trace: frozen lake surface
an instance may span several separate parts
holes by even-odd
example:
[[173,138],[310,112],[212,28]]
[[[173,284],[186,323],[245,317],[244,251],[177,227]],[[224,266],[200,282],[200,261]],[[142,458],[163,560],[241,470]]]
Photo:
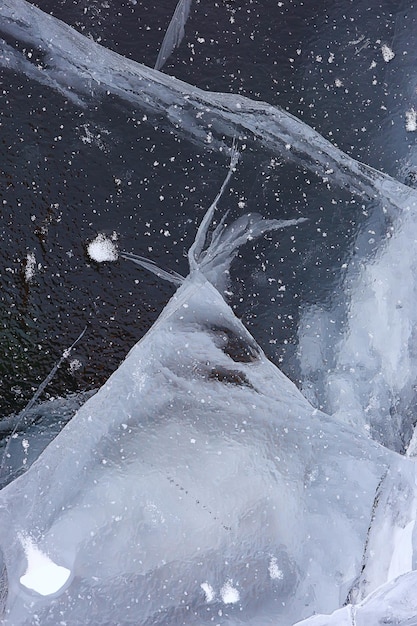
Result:
[[[415,51],[411,45],[414,13],[407,3],[328,3],[248,3],[191,4],[184,37],[159,73],[152,69],[174,6],[167,2],[152,10],[140,2],[37,2],[39,10],[21,0],[4,0],[0,9],[2,172],[1,310],[4,348],[1,392],[3,451],[0,502],[0,544],[3,556],[2,602],[5,624],[204,624],[325,624],[414,623],[417,613],[415,598],[415,490],[416,288]],[[241,151],[238,164],[210,222],[203,217],[226,176],[233,144]],[[42,397],[50,399],[18,415],[63,353],[65,357]],[[150,273],[126,261],[132,253],[145,258]],[[70,353],[64,351],[88,327]]]

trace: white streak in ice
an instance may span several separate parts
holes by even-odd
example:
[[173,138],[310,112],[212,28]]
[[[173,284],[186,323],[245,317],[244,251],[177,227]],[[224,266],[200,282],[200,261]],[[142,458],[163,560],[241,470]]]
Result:
[[200,586],[204,592],[206,601],[208,603],[212,602],[215,598],[216,594],[213,588],[208,582],[203,582]]

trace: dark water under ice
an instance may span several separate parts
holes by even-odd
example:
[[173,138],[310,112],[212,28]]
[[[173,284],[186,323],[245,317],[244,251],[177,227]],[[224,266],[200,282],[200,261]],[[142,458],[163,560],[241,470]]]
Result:
[[[0,416],[20,410],[63,352],[87,325],[87,333],[47,390],[50,396],[98,387],[118,365],[133,344],[150,328],[174,289],[125,261],[98,265],[87,258],[86,246],[99,232],[116,233],[119,248],[149,257],[164,267],[187,273],[186,255],[198,224],[226,174],[226,160],[172,135],[162,120],[151,120],[112,97],[81,110],[50,90],[9,71],[0,72],[0,323],[2,332],[0,366]],[[183,42],[163,71],[205,89],[238,93],[282,106],[318,130],[347,153],[412,185],[416,181],[415,133],[406,130],[406,112],[413,109],[417,79],[414,39],[416,11],[409,2],[353,2],[228,1],[194,2]],[[252,248],[246,245],[234,266],[231,300],[239,315],[272,360],[294,380],[298,381],[297,330],[301,310],[312,303],[325,307],[343,296],[344,265],[356,254],[360,259],[372,254],[387,226],[379,208],[362,204],[345,191],[326,189],[315,177],[248,144],[221,209],[230,209],[232,217],[251,210],[276,218],[309,217],[309,221],[297,228],[268,236]],[[36,3],[90,37],[128,57],[152,66],[175,2],[146,3],[139,0],[43,0]],[[396,54],[386,62],[381,50],[384,44]]]

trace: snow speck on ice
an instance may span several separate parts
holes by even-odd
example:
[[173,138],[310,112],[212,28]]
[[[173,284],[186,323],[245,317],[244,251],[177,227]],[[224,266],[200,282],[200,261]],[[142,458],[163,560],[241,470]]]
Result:
[[82,367],[82,364],[80,360],[75,358],[69,364],[69,369],[71,374],[75,373],[78,370]]
[[232,581],[227,580],[221,589],[220,593],[222,600],[225,604],[233,604],[239,601],[240,595],[238,589],[232,586]]
[[408,112],[407,110],[405,114],[406,120],[406,130],[409,132],[415,132],[417,129],[417,111],[413,108],[411,108]]
[[278,579],[282,580],[283,578],[283,574],[282,570],[279,569],[277,562],[277,558],[275,557],[271,557],[268,568],[269,574],[271,579],[277,580]]
[[384,44],[381,46],[381,50],[384,61],[387,62],[391,61],[395,56],[395,54],[391,48],[388,45]]
[[208,603],[212,602],[215,598],[216,594],[213,588],[208,582],[203,582],[200,586],[204,592],[206,601]]
[[111,237],[107,236],[103,233],[99,233],[96,238],[89,243],[87,247],[87,251],[90,258],[98,263],[108,261],[114,261],[118,259],[118,252],[116,243],[117,239],[117,234],[113,233]]
[[27,255],[26,259],[25,272],[25,278],[26,282],[31,282],[34,276],[36,268],[36,258],[34,253],[30,251]]

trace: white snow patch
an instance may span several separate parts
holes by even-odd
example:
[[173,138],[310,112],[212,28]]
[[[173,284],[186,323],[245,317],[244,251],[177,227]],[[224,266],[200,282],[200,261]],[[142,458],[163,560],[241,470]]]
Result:
[[284,576],[282,570],[279,569],[276,557],[271,557],[268,568],[269,574],[271,579],[278,580],[276,579],[282,580]]
[[71,574],[70,570],[55,563],[35,545],[30,538],[21,535],[19,537],[23,547],[27,561],[27,568],[25,574],[20,577],[20,583],[27,588],[32,590],[43,596],[47,596],[55,593],[61,589],[68,580]]
[[240,597],[239,590],[232,586],[232,580],[227,580],[221,589],[220,593],[222,600],[225,604],[233,604],[239,601]]
[[212,602],[215,598],[216,594],[213,588],[208,582],[203,582],[200,586],[203,591],[204,591],[205,595],[206,602],[208,603]]
[[95,239],[88,244],[87,249],[88,254],[91,259],[97,262],[114,261],[118,259],[118,253],[116,244],[117,236],[114,232],[111,238],[100,232]]
[[36,258],[34,252],[29,252],[27,255],[26,259],[25,274],[25,278],[26,282],[30,282],[33,278],[35,273],[36,263]]
[[417,111],[412,107],[408,112],[407,110],[405,114],[406,120],[406,130],[410,132],[413,132],[417,130]]
[[388,45],[384,44],[381,46],[381,50],[384,61],[388,63],[389,62],[395,57],[395,53],[393,51]]

